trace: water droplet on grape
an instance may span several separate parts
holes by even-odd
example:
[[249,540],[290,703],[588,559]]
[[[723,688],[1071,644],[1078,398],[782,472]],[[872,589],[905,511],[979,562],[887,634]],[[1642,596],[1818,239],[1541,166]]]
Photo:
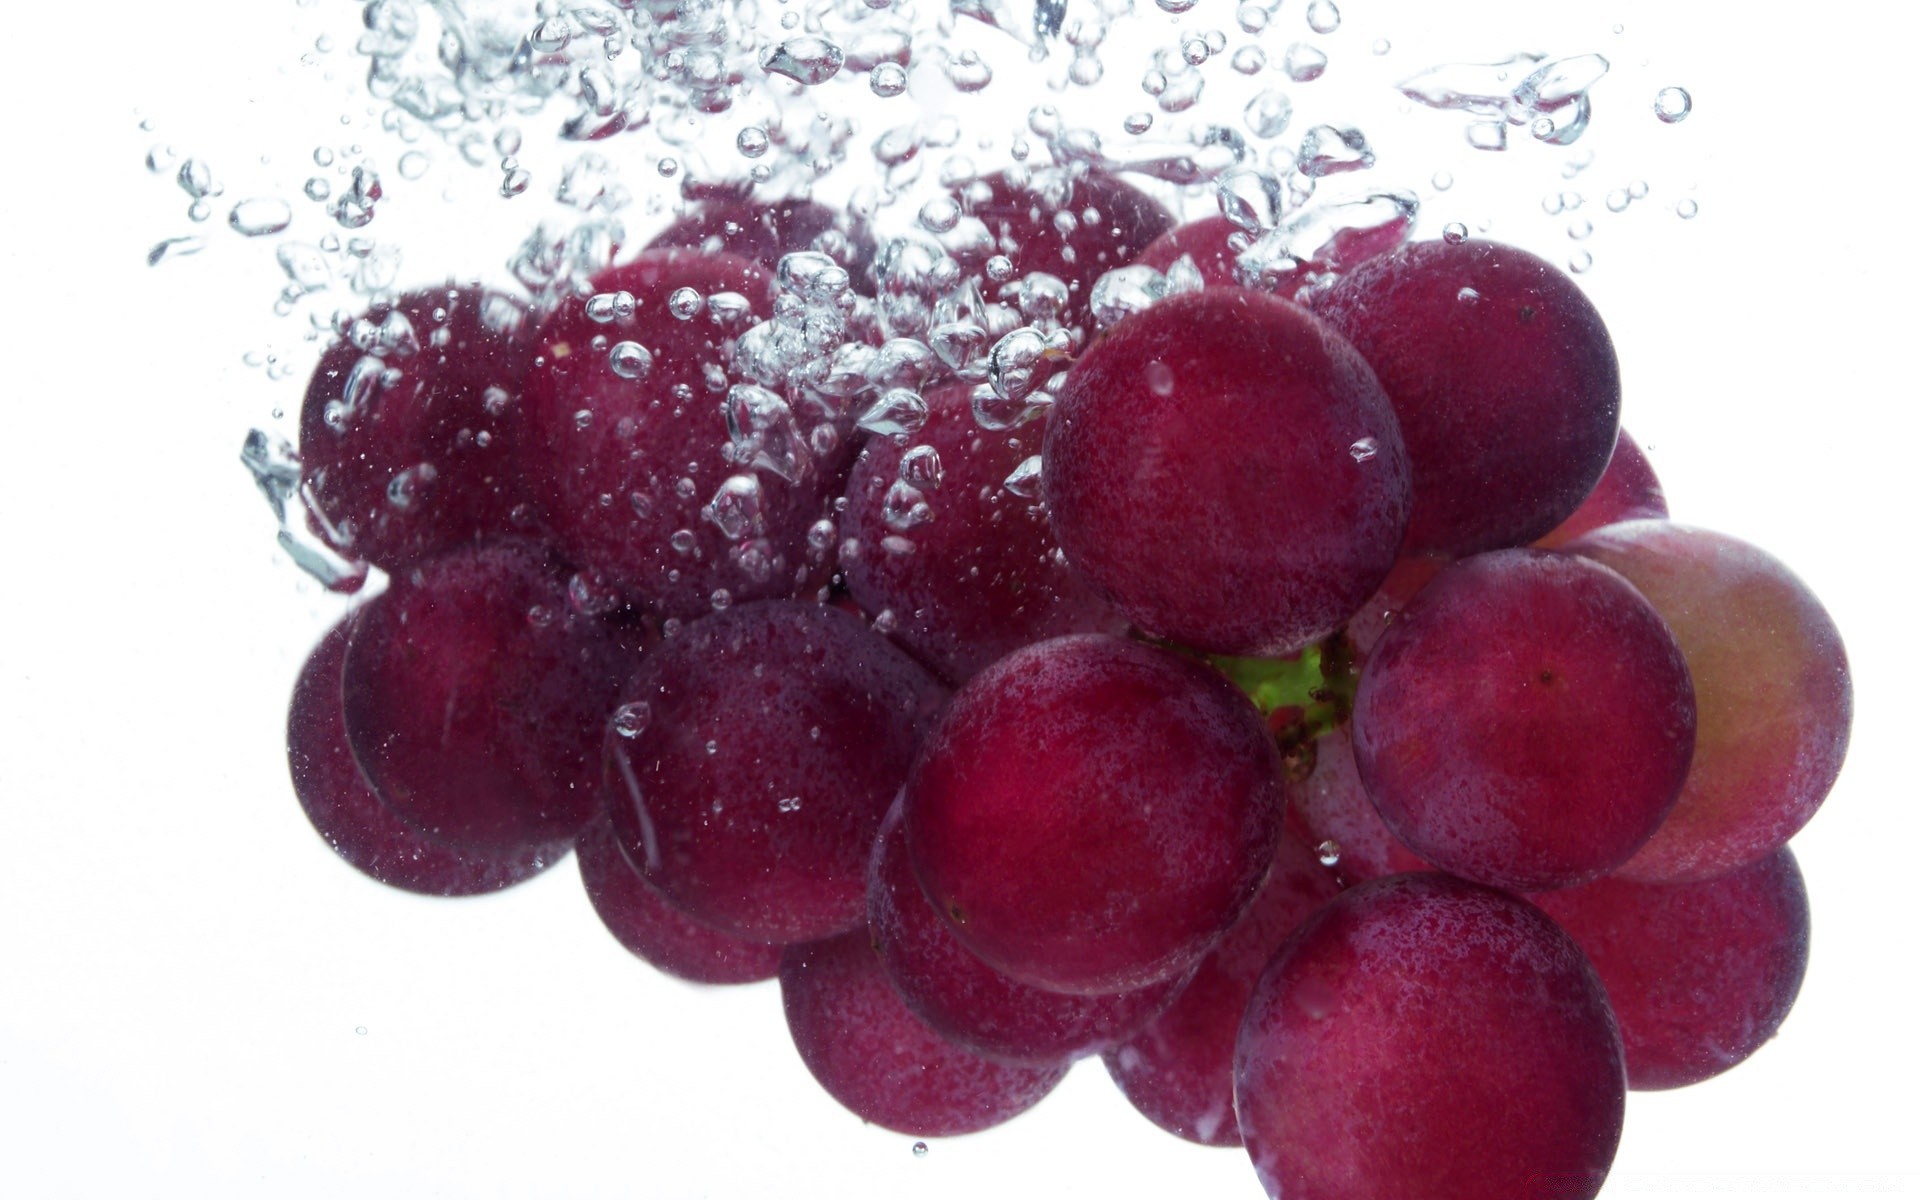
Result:
[[611,722],[612,728],[618,736],[627,739],[637,738],[647,728],[651,715],[650,709],[647,703],[642,700],[622,705],[614,711]]
[[1341,857],[1341,848],[1336,841],[1329,839],[1319,843],[1314,849],[1319,862],[1324,866],[1331,868],[1338,865]]
[[1349,448],[1350,455],[1356,463],[1365,463],[1376,457],[1378,453],[1378,441],[1369,435],[1356,440]]

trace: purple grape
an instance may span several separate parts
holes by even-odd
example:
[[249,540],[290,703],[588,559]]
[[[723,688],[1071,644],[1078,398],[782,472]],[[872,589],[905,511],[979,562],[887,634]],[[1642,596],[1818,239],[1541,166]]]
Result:
[[1277,754],[1257,709],[1221,675],[1200,663],[1167,651],[1099,635],[1076,635],[1018,650],[975,676],[956,694],[914,764],[905,795],[908,849],[922,887],[967,947],[996,970],[1037,987],[1080,993],[1107,993],[1138,988],[1187,973],[1244,910],[1271,861],[1284,807]]
[[1719,1074],[1745,1060],[1775,1034],[1796,999],[1808,961],[1810,914],[1805,886],[1790,851],[1783,848],[1763,860],[1702,883],[1644,884],[1610,877],[1579,888],[1541,894],[1533,899],[1565,928],[1591,960],[1607,990],[1623,1036],[1630,1088],[1659,1089],[1686,1086]]
[[907,1007],[889,981],[864,928],[829,940],[790,946],[779,969],[783,1004],[794,1043],[810,1072],[833,1097],[863,1120],[912,1136],[952,1136],[981,1130],[1007,1121],[1042,1100],[1066,1074],[1066,1064],[1026,1068],[993,1062],[941,1037]]
[[1234,1110],[1234,1055],[1237,1036],[1252,991],[1259,975],[1296,927],[1341,890],[1333,874],[1292,834],[1281,838],[1270,873],[1247,911],[1225,935],[1166,1011],[1127,1041],[1104,1052],[1103,1059],[1112,1077],[1136,1108],[1157,1125],[1188,1140],[1211,1146],[1242,1145]]
[[1183,977],[1112,995],[1076,995],[1033,988],[999,974],[968,951],[925,895],[911,869],[906,847],[902,804],[894,804],[881,828],[870,866],[868,889],[869,928],[888,975],[908,1006],[941,1035],[991,1059],[1025,1065],[1055,1065],[1094,1052],[1133,1033],[1165,1008],[1185,981]]
[[610,823],[604,817],[590,823],[575,845],[585,891],[602,923],[627,950],[655,967],[688,981],[710,984],[737,984],[773,978],[779,969],[782,946],[744,941],[698,923],[677,909],[625,859]]
[[[770,277],[747,259],[660,249],[594,277],[597,294],[630,293],[637,305],[631,316],[598,323],[584,303],[572,302],[551,314],[539,333],[541,359],[527,381],[527,477],[538,490],[555,538],[571,562],[659,618],[692,619],[712,610],[718,592],[731,601],[794,595],[808,572],[806,533],[840,488],[851,452],[841,448],[817,457],[799,433],[773,418],[760,436],[793,479],[734,460],[725,405],[743,379],[728,370],[735,337],[769,314]],[[746,315],[722,321],[706,302],[720,294],[736,296]],[[683,288],[702,297],[696,312],[685,321],[674,314],[669,300]]]
[[1557,1200],[1592,1200],[1608,1174],[1623,1123],[1625,1079],[1620,1037],[1601,983],[1574,941],[1537,908],[1508,894],[1436,873],[1392,876],[1350,889],[1306,922],[1269,965],[1254,989],[1239,1036],[1236,1058],[1236,1105],[1240,1130],[1268,1196],[1288,1200],[1482,1200],[1550,1195]]
[[532,877],[564,857],[569,847],[565,840],[500,853],[459,850],[436,842],[392,812],[368,783],[349,747],[342,708],[342,669],[354,619],[351,615],[329,631],[304,664],[295,685],[286,724],[288,761],[295,794],[313,827],[348,864],[377,881],[412,892],[443,897],[492,893]]
[[300,415],[301,480],[314,511],[316,531],[341,552],[393,571],[467,543],[512,532],[528,499],[516,465],[521,439],[520,393],[534,354],[522,305],[474,284],[448,286],[404,294],[391,304],[379,304],[354,321],[348,332],[323,353],[308,386]]
[[1852,709],[1850,670],[1841,635],[1818,599],[1784,564],[1758,548],[1730,536],[1662,521],[1636,521],[1595,530],[1565,548],[1623,574],[1671,627],[1692,674],[1701,717],[1691,769],[1672,815],[1642,850],[1619,873],[1648,883],[1702,880],[1765,859],[1812,819],[1838,776],[1849,743]]
[[1624,578],[1585,560],[1546,551],[1519,549],[1488,553],[1453,564],[1429,582],[1381,639],[1362,671],[1353,714],[1353,745],[1362,780],[1388,826],[1420,858],[1473,880],[1518,890],[1541,890],[1584,883],[1620,866],[1651,838],[1679,794],[1694,744],[1695,706],[1686,663],[1664,621]]
[[1004,432],[985,432],[974,423],[966,384],[929,390],[927,423],[911,440],[915,456],[932,451],[941,470],[937,487],[923,484],[932,519],[897,529],[904,438],[873,437],[864,447],[849,479],[840,563],[850,596],[869,613],[894,615],[889,637],[955,684],[1012,650],[1049,637],[1080,632],[1124,633],[1127,619],[1060,560],[1044,511],[1002,486],[1024,459],[1038,452],[1046,428],[1044,419]]
[[611,816],[627,856],[674,904],[694,919],[748,941],[791,943],[827,937],[865,924],[866,870],[874,836],[946,691],[924,669],[857,619],[835,608],[786,600],[731,607],[691,624],[651,654],[622,695],[609,752],[613,773]]
[[1043,481],[1054,532],[1069,561],[1147,631],[1211,653],[1281,657],[1339,630],[1388,575],[1405,527],[1408,498],[1407,463],[1394,414],[1367,366],[1341,337],[1303,310],[1283,300],[1233,287],[1172,297],[1123,321],[1081,356],[1060,386],[1045,441]]
[[487,544],[435,559],[395,578],[390,589],[360,610],[347,650],[342,685],[346,729],[353,752],[378,794],[395,813],[431,837],[461,850],[509,854],[575,836],[593,814],[600,791],[600,750],[608,712],[633,662],[601,625],[570,610],[566,588],[541,546],[516,542]]
[[1316,300],[1314,311],[1350,340],[1376,373],[1399,419],[1412,472],[1413,503],[1404,549],[1462,555],[1523,544],[1546,534],[1575,511],[1602,476],[1616,439],[1620,398],[1619,368],[1609,335],[1595,308],[1568,276],[1527,251],[1485,240],[1443,241],[1415,243],[1360,264]]

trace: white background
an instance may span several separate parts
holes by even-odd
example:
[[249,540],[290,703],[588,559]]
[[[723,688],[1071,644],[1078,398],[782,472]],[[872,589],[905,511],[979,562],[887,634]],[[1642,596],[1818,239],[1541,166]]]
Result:
[[[96,6],[69,31],[17,28],[6,191],[7,369],[0,432],[0,521],[8,562],[0,676],[0,1193],[19,1195],[1257,1197],[1244,1155],[1187,1147],[1135,1117],[1092,1062],[1035,1111],[1004,1129],[910,1153],[911,1139],[863,1127],[815,1090],[787,1043],[774,986],[703,992],[648,972],[604,936],[569,864],[496,898],[437,903],[378,888],[335,860],[302,821],[284,777],[284,699],[305,648],[338,610],[273,549],[271,521],[236,459],[244,431],[298,407],[299,379],[273,384],[243,353],[313,354],[296,324],[273,317],[271,250],[184,219],[185,195],[141,165],[156,142],[209,158],[235,200],[257,188],[291,196],[313,146],[357,140],[367,125],[349,0],[211,0],[193,5]],[[1891,5],[1799,6],[1350,0],[1329,75],[1296,98],[1353,88],[1383,149],[1404,139],[1460,181],[1429,201],[1425,237],[1455,218],[1563,259],[1579,248],[1537,202],[1549,185],[1585,193],[1596,265],[1584,280],[1613,327],[1627,381],[1626,423],[1650,451],[1677,517],[1758,541],[1794,567],[1827,603],[1852,649],[1857,710],[1851,758],[1829,805],[1795,845],[1814,900],[1813,963],[1798,1007],[1775,1042],[1727,1076],[1679,1094],[1635,1095],[1609,1195],[1920,1195],[1912,1150],[1914,1046],[1915,641],[1910,583],[1915,433],[1906,77],[1916,20]],[[1572,185],[1523,144],[1498,163],[1465,147],[1455,115],[1399,111],[1378,84],[1449,58],[1489,59],[1532,48],[1609,54],[1615,69],[1596,91],[1595,164]],[[1694,116],[1671,128],[1651,118],[1653,92],[1671,82],[1693,91]],[[148,246],[187,231],[207,236],[207,252],[149,270]],[[1284,0],[1272,44],[1309,37],[1300,0]],[[1647,201],[1612,215],[1601,198],[1638,177],[1650,183]],[[462,239],[464,213],[442,206],[411,218]],[[465,265],[426,254],[407,263],[410,283]],[[1017,89],[1020,55],[1003,52],[997,92]],[[511,247],[473,235],[493,267]],[[337,48],[299,63],[325,30]],[[1689,195],[1700,216],[1682,223],[1672,205]],[[1205,23],[1233,29],[1224,4]]]

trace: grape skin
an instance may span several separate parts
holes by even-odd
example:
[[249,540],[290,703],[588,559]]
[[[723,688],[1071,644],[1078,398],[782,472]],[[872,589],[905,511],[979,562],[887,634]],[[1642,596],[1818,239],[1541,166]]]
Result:
[[1169,1007],[1136,1035],[1102,1053],[1108,1072],[1135,1108],[1163,1129],[1205,1146],[1238,1146],[1242,1144],[1233,1108],[1235,1044],[1243,1015],[1257,978],[1295,928],[1340,892],[1336,878],[1294,834],[1282,835],[1269,875],[1248,910],[1223,937]]
[[947,690],[900,650],[840,609],[791,601],[766,601],[732,607],[691,624],[650,654],[621,695],[623,709],[647,712],[643,729],[609,741],[611,816],[628,859],[678,907],[696,920],[751,942],[792,943],[823,938],[864,925],[867,862],[879,826]]
[[1607,525],[1633,520],[1666,518],[1669,514],[1664,491],[1650,463],[1636,442],[1622,428],[1606,469],[1592,491],[1575,512],[1553,530],[1533,543],[1536,547],[1550,549],[1561,548],[1590,531]]
[[968,951],[923,892],[907,858],[903,805],[896,803],[880,829],[868,873],[868,917],[874,945],[905,1003],[941,1035],[993,1060],[1031,1066],[1055,1065],[1089,1054],[1132,1034],[1162,1011],[1186,982],[1182,977],[1111,995],[1075,995],[1030,987],[996,972]]
[[1796,999],[1809,960],[1810,914],[1806,888],[1791,852],[1784,847],[1763,860],[1702,883],[1648,884],[1617,878],[1533,897],[1583,948],[1604,983],[1622,1032],[1630,1088],[1648,1091],[1687,1086],[1722,1073],[1748,1058],[1776,1033]]
[[784,1011],[796,1047],[806,1067],[831,1095],[863,1120],[913,1136],[951,1136],[979,1131],[1010,1119],[1042,1100],[1067,1073],[1066,1063],[1027,1068],[993,1062],[943,1038],[908,1008],[888,979],[864,928],[832,939],[787,947],[779,973]]
[[1616,440],[1620,400],[1619,366],[1606,328],[1592,305],[1567,276],[1529,252],[1485,240],[1420,242],[1360,264],[1315,300],[1315,312],[1349,339],[1375,371],[1398,416],[1412,468],[1414,500],[1404,550],[1464,555],[1526,543],[1547,533],[1574,512],[1602,475]]
[[1693,764],[1673,813],[1647,846],[1619,871],[1622,876],[1647,882],[1702,880],[1763,859],[1782,846],[1814,816],[1839,774],[1849,742],[1852,711],[1851,677],[1846,650],[1832,618],[1803,582],[1769,553],[1728,535],[1663,521],[1634,521],[1595,530],[1565,549],[1616,570],[1639,590],[1672,628],[1694,679],[1701,717]]
[[1362,671],[1353,714],[1353,746],[1361,777],[1387,826],[1419,857],[1470,879],[1516,890],[1538,890],[1582,884],[1618,867],[1651,838],[1679,794],[1694,746],[1695,702],[1685,661],[1672,633],[1632,585],[1611,570],[1555,552],[1518,549],[1487,553],[1452,565],[1428,583],[1376,646]]
[[360,611],[348,646],[342,681],[345,722],[353,753],[381,797],[397,814],[437,840],[467,851],[509,853],[576,835],[593,814],[597,800],[602,732],[614,695],[633,664],[618,640],[595,621],[570,612],[565,588],[543,545],[507,541],[459,551],[413,569]]
[[1308,777],[1290,788],[1289,822],[1301,829],[1308,845],[1316,848],[1327,842],[1337,856],[1336,871],[1343,881],[1355,883],[1391,874],[1432,870],[1432,866],[1413,853],[1385,823],[1365,789],[1355,760],[1350,726],[1343,726],[1325,734],[1313,742],[1314,762]]
[[944,470],[940,484],[926,493],[934,515],[928,523],[899,532],[885,520],[886,496],[897,480],[904,448],[892,438],[870,438],[856,462],[847,487],[848,508],[842,522],[843,550],[840,562],[849,594],[868,614],[894,613],[889,636],[954,685],[1014,649],[1049,637],[1080,632],[1123,633],[1127,619],[1058,557],[1051,529],[1040,507],[1001,486],[1010,473],[1041,446],[1045,418],[1002,432],[983,431],[973,421],[967,384],[942,386],[926,392],[929,419],[911,443],[934,449]]
[[517,465],[522,436],[519,397],[532,357],[531,332],[519,303],[470,283],[406,293],[390,304],[375,305],[356,322],[356,328],[394,331],[392,347],[339,339],[323,353],[306,390],[300,414],[301,479],[315,511],[314,529],[342,553],[393,572],[466,543],[515,531],[517,511],[528,499]]
[[408,891],[435,896],[477,895],[498,891],[536,875],[564,857],[569,847],[565,840],[501,853],[461,850],[436,842],[392,812],[369,785],[348,744],[342,704],[342,671],[354,618],[350,615],[327,633],[305,662],[294,687],[287,720],[287,755],[295,795],[316,831],[351,866],[379,882]]
[[640,959],[681,979],[703,984],[740,984],[773,978],[778,973],[782,946],[740,940],[698,923],[677,909],[626,860],[610,822],[603,816],[590,823],[576,842],[576,854],[585,891],[598,917],[619,943]]
[[957,692],[914,763],[905,796],[908,851],[923,888],[966,946],[996,970],[1037,987],[1086,994],[1139,988],[1189,971],[1249,903],[1273,855],[1284,805],[1277,754],[1260,715],[1243,694],[1210,668],[1167,651],[1099,635],[1078,635],[1036,644],[998,661]]
[[1339,335],[1293,304],[1235,287],[1172,297],[1121,322],[1077,361],[1060,386],[1044,444],[1044,489],[1056,538],[1071,562],[1145,630],[1209,653],[1282,657],[1338,630],[1382,582],[1395,559],[1407,516],[1409,477],[1396,419],[1368,366]]
[[1556,1200],[1592,1200],[1605,1179],[1621,1134],[1626,1087],[1620,1035],[1599,979],[1573,940],[1536,907],[1503,892],[1436,873],[1387,877],[1350,889],[1306,922],[1271,962],[1256,985],[1240,1031],[1236,1054],[1236,1106],[1242,1135],[1266,1193],[1277,1200],[1471,1200],[1532,1196],[1547,1181]]

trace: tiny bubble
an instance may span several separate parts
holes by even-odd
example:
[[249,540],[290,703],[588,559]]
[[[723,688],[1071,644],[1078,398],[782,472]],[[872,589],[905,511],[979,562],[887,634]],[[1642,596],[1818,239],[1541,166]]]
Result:
[[1674,85],[1661,89],[1656,95],[1653,106],[1656,117],[1664,123],[1673,124],[1683,121],[1690,115],[1692,103],[1690,93],[1685,89]]
[[923,1141],[915,1141],[912,1146],[912,1152],[915,1157],[924,1157],[928,1154],[929,1150],[928,1144]]
[[1443,240],[1449,244],[1458,245],[1467,240],[1468,234],[1467,228],[1463,223],[1453,222],[1446,225],[1442,231]]
[[1697,202],[1690,198],[1683,198],[1675,204],[1676,215],[1683,219],[1689,220],[1695,217],[1698,211]]

